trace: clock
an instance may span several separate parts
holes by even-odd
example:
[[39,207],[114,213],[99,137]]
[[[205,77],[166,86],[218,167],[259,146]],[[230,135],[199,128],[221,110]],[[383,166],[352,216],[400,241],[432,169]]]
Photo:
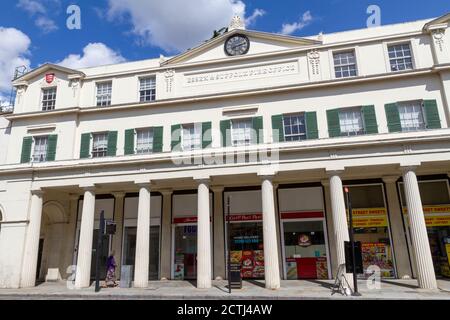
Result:
[[241,34],[237,34],[232,36],[227,39],[224,46],[225,52],[228,56],[234,56],[246,54],[249,50],[250,46],[250,42],[247,36]]

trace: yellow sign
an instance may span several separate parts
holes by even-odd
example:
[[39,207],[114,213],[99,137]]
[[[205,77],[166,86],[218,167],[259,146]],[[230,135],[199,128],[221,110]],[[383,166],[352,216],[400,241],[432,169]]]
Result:
[[446,246],[447,258],[450,266],[450,244],[448,243],[447,242]]
[[[423,210],[425,217],[426,226],[429,227],[450,226],[450,205],[436,205],[432,206],[423,206]],[[407,212],[407,208],[403,208],[403,212],[406,216]]]
[[[386,208],[359,208],[357,209],[352,209],[353,223],[353,227],[358,228],[388,227],[387,216],[387,212]],[[348,209],[347,212],[348,215]]]

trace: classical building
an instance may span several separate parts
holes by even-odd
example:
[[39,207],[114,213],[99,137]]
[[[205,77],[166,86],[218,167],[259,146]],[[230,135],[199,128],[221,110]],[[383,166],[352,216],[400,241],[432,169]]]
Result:
[[[0,288],[31,287],[38,281],[74,279],[76,288],[88,287],[93,277],[96,254],[101,255],[101,270],[104,277],[106,257],[113,251],[119,268],[132,265],[134,287],[146,287],[152,279],[196,279],[198,288],[210,288],[212,279],[226,278],[228,251],[233,263],[241,264],[242,277],[265,279],[266,288],[279,289],[281,279],[332,279],[345,259],[344,242],[349,239],[345,189],[350,192],[355,239],[361,242],[365,277],[378,270],[383,278],[417,278],[421,288],[436,288],[436,277],[450,277],[450,203],[449,184],[450,162],[450,13],[440,18],[301,38],[247,30],[237,17],[225,32],[175,57],[153,59],[75,70],[47,63],[12,82],[17,91],[14,112],[1,114],[0,191]],[[106,236],[99,234],[101,211],[107,220],[116,222],[116,234]],[[100,236],[104,246],[101,253],[94,249]]]

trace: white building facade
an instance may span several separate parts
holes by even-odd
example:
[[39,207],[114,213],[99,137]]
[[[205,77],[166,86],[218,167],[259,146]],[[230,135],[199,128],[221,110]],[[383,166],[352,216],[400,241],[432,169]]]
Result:
[[[226,278],[228,251],[232,262],[240,265],[244,279],[265,279],[266,288],[279,289],[281,279],[331,279],[345,259],[344,243],[349,237],[344,187],[348,188],[353,208],[355,239],[361,242],[365,277],[377,268],[383,278],[417,278],[421,288],[435,289],[437,277],[450,277],[450,198],[449,187],[450,161],[450,14],[437,19],[301,38],[246,30],[236,17],[226,32],[178,56],[74,70],[46,63],[13,82],[17,92],[14,112],[1,115],[0,192],[0,288],[31,287],[38,282],[74,278],[76,289],[91,285],[96,254],[101,254],[103,277],[106,257],[113,251],[118,265],[118,276],[123,265],[132,265],[134,287],[146,287],[149,280],[168,279],[175,280],[196,279],[198,288],[209,288],[213,279]],[[96,253],[100,212],[117,224],[116,234],[102,238],[104,251]]]

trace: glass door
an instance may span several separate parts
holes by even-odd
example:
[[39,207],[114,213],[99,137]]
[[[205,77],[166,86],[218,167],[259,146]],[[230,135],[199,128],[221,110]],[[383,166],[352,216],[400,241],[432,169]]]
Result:
[[176,280],[189,280],[196,279],[197,271],[197,225],[191,225],[178,225],[174,226],[174,240],[173,273],[172,278]]

